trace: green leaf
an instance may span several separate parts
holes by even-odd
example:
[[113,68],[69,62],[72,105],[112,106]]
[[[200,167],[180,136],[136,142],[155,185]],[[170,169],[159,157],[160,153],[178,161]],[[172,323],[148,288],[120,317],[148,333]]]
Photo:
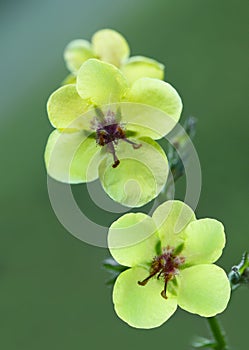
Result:
[[[181,127],[180,132],[177,132],[172,140],[171,139],[172,144],[168,142],[167,149],[167,154],[172,175],[173,175],[173,180],[176,181],[185,174],[185,169],[183,163],[183,159],[185,164],[187,163],[187,159],[189,155],[188,152],[188,147],[189,139],[193,139],[195,135],[196,131],[196,119],[193,117],[188,117],[185,121],[183,126],[184,128],[184,132]],[[180,150],[181,155],[182,156],[178,155]]]
[[231,271],[230,271],[228,276],[232,287],[232,290],[234,290],[241,286],[242,285],[249,285],[249,254],[246,252],[243,253],[242,258],[239,264],[232,267]]
[[111,258],[108,258],[103,261],[103,265],[104,269],[110,273],[111,277],[105,282],[107,284],[105,285],[113,286],[117,278],[121,272],[122,272],[129,268],[128,267],[118,264],[115,260]]
[[112,258],[108,258],[103,261],[103,267],[107,270],[112,272],[116,272],[120,273],[128,268],[128,267],[122,265],[118,263],[113,259]]
[[197,119],[192,116],[189,116],[185,121],[183,125],[184,128],[187,134],[190,138],[192,141],[193,139],[194,138],[196,133],[196,129]]
[[195,348],[198,349],[209,348],[213,348],[214,350],[217,346],[217,343],[215,341],[202,337],[196,337],[196,338],[192,343],[191,345]]
[[109,286],[113,287],[119,275],[119,273],[113,273],[111,278],[107,279],[105,282],[106,285]]

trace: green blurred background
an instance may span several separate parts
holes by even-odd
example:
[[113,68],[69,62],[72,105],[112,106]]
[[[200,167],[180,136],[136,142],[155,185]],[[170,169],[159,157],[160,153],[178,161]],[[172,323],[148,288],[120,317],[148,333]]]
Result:
[[[0,130],[1,180],[0,308],[0,347],[5,350],[38,350],[102,348],[115,349],[139,348],[148,349],[156,348],[190,349],[189,343],[194,334],[207,335],[205,320],[180,310],[162,327],[150,331],[134,330],[118,319],[113,310],[111,299],[111,290],[105,286],[106,272],[100,268],[101,262],[109,254],[106,249],[90,246],[78,240],[66,231],[58,221],[50,205],[46,185],[46,174],[43,162],[43,153],[46,140],[51,128],[47,119],[45,107],[47,97],[60,83],[66,73],[62,55],[65,45],[71,40],[77,38],[89,39],[96,30],[107,27],[120,31],[129,41],[133,54],[141,54],[153,57],[166,64],[166,79],[176,87],[184,101],[184,116],[193,115],[198,118],[198,131],[195,141],[201,163],[203,175],[203,188],[197,212],[199,217],[214,217],[224,222],[227,234],[227,246],[219,263],[227,270],[238,261],[243,251],[249,249],[248,230],[248,148],[248,130],[249,126],[247,97],[248,93],[248,1],[151,0],[70,0],[45,0],[41,2],[33,0],[11,1],[0,2],[1,88],[1,126]],[[228,308],[221,318],[228,333],[233,349],[247,349],[248,315],[248,289],[244,288],[235,293]]]

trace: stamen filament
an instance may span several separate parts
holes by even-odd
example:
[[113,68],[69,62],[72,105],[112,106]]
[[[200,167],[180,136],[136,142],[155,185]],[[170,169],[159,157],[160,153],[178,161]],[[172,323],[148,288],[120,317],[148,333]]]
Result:
[[112,166],[114,168],[116,168],[120,163],[119,159],[117,157],[116,152],[114,147],[113,142],[109,142],[111,143],[108,143],[108,146],[109,150],[113,155],[114,162]]
[[138,281],[138,284],[142,286],[145,286],[149,280],[151,278],[157,274],[155,273],[159,272],[158,271],[154,272],[142,281]]
[[139,149],[142,145],[143,144],[138,144],[134,142],[129,140],[126,138],[123,139],[123,140],[128,143],[131,144],[134,149]]
[[164,270],[161,270],[157,277],[158,281],[160,277],[163,271]]
[[166,294],[168,280],[166,278],[164,286],[164,290],[161,292],[161,296],[166,299],[168,298]]

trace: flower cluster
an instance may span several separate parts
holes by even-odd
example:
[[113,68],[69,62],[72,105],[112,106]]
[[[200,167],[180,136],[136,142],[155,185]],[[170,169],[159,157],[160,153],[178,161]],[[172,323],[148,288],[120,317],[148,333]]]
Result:
[[[129,207],[139,207],[147,203],[157,196],[165,186],[168,174],[168,162],[164,151],[156,141],[172,130],[180,118],[182,107],[181,99],[176,90],[168,83],[162,80],[164,76],[164,66],[152,59],[140,56],[130,57],[129,43],[118,33],[109,29],[103,29],[94,34],[91,43],[85,40],[75,40],[66,47],[64,54],[66,64],[71,73],[66,79],[63,86],[52,93],[47,104],[48,118],[55,129],[49,136],[45,152],[45,161],[48,174],[56,180],[70,184],[89,182],[99,178],[103,188],[113,200]],[[203,219],[197,220],[191,208],[179,201],[167,201],[159,206],[151,217],[141,213],[126,213],[111,225],[108,235],[108,246],[112,255],[116,262],[128,268],[119,275],[114,285],[113,296],[114,307],[119,317],[130,325],[137,328],[152,328],[160,326],[176,311],[178,304],[182,309],[207,317],[214,316],[226,308],[230,295],[230,284],[225,272],[214,263],[220,256],[225,245],[225,237],[223,225],[215,219]]]
[[[48,174],[56,180],[68,183],[80,183],[92,181],[99,177],[103,188],[112,199],[126,206],[137,207],[145,204],[157,196],[165,184],[168,173],[168,165],[167,158],[163,150],[154,140],[161,138],[171,130],[179,120],[182,109],[182,102],[176,90],[169,84],[159,79],[148,77],[140,77],[131,84],[122,71],[112,64],[93,58],[88,58],[77,71],[76,84],[67,84],[56,90],[49,98],[47,106],[49,120],[56,130],[52,132],[48,140],[45,154],[45,158]],[[106,42],[106,49],[109,48],[109,40],[103,41],[102,35],[107,35],[108,31],[95,34],[102,38],[101,43]]]

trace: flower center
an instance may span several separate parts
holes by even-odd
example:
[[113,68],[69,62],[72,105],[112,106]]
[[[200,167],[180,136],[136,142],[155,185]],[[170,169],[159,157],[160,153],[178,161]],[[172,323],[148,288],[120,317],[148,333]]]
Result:
[[152,277],[157,275],[157,279],[164,279],[164,288],[161,294],[163,298],[167,299],[166,291],[167,289],[167,285],[168,281],[172,280],[179,272],[179,268],[185,261],[185,257],[175,254],[175,249],[171,247],[167,246],[167,247],[162,249],[162,254],[153,258],[150,270],[150,275],[142,281],[139,281],[138,284],[144,287]]
[[96,141],[98,145],[103,146],[107,146],[107,150],[113,155],[114,162],[112,166],[115,169],[120,163],[120,162],[116,154],[115,148],[118,144],[119,140],[122,140],[132,145],[133,148],[136,149],[140,148],[142,145],[131,141],[127,139],[125,129],[123,125],[117,121],[114,112],[108,111],[106,116],[104,116],[103,112],[97,109],[98,119],[97,117],[92,121],[92,126],[96,131]]

